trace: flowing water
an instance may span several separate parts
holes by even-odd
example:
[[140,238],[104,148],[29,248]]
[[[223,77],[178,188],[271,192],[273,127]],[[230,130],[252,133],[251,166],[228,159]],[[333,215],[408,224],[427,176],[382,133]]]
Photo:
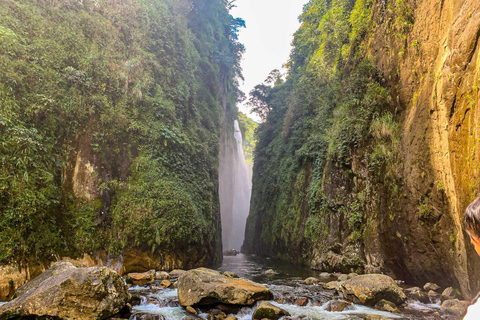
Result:
[[[329,312],[324,309],[324,304],[335,298],[333,292],[324,290],[320,285],[306,285],[301,283],[305,278],[318,275],[317,272],[304,268],[293,266],[285,263],[258,257],[246,256],[241,254],[236,256],[225,256],[223,264],[219,271],[231,271],[242,277],[264,284],[273,292],[276,301],[270,302],[287,311],[291,314],[291,319],[314,320],[325,320],[329,319],[340,320],[356,320],[367,319],[367,316],[373,316],[374,320],[395,319],[410,319],[414,320],[427,319],[435,320],[442,319],[438,314],[439,304],[423,304],[417,301],[409,301],[406,307],[401,309],[402,313],[396,314],[377,310],[360,305],[353,305],[345,311],[339,312]],[[189,314],[178,304],[177,289],[166,289],[154,291],[146,287],[130,287],[130,291],[142,297],[142,303],[134,308],[134,313],[144,313],[154,315],[161,315],[168,320],[179,320],[196,318]],[[232,314],[240,320],[250,320],[255,307],[243,307],[238,313]],[[295,305],[294,301],[303,297],[309,297],[309,303],[302,307]],[[268,276],[262,273],[270,268],[277,272],[273,275]],[[198,316],[202,319],[208,319],[208,310]],[[141,316],[133,316],[132,319],[138,320]]]

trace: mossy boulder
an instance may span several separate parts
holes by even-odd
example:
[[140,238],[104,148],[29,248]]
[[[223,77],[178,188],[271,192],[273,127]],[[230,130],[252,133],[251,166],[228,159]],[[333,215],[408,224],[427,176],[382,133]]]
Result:
[[290,315],[287,311],[280,308],[268,302],[263,301],[265,302],[261,302],[254,312],[252,318],[252,320],[261,320],[263,319],[276,320],[284,316],[290,316]]
[[252,305],[258,301],[273,299],[273,295],[265,286],[246,279],[227,277],[216,271],[204,268],[200,268],[185,272],[178,278],[178,293],[179,303],[183,306],[212,305],[220,304],[235,305]]

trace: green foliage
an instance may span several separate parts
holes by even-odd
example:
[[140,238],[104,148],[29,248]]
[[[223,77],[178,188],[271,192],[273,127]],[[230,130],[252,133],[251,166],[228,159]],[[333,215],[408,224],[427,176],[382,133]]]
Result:
[[255,133],[258,126],[258,124],[256,123],[244,113],[238,112],[238,118],[239,124],[242,132],[243,140],[243,151],[244,149],[246,163],[249,165],[253,165],[253,156],[255,147],[257,142]]
[[[293,40],[294,47],[288,63],[289,72],[285,81],[274,84],[266,82],[257,86],[251,94],[250,101],[254,111],[266,117],[266,121],[258,126],[253,181],[252,208],[247,224],[247,235],[244,250],[302,262],[308,265],[314,251],[328,251],[327,240],[339,241],[331,232],[347,233],[346,241],[354,247],[363,240],[363,232],[377,205],[370,202],[377,182],[383,182],[388,185],[396,178],[400,136],[400,130],[389,92],[384,85],[382,76],[367,55],[364,45],[371,29],[374,2],[369,0],[342,0],[338,1],[312,0],[305,7],[301,19],[302,23]],[[339,228],[333,221],[344,222]],[[330,230],[331,224],[341,230]]]
[[[239,59],[243,51],[237,35],[244,22],[231,16],[224,0],[141,0],[88,2],[82,6],[67,2],[16,1],[8,0],[0,3],[0,145],[0,262],[26,259],[33,256],[39,259],[50,259],[56,254],[75,256],[92,250],[110,248],[118,240],[117,250],[141,243],[167,250],[196,240],[218,253],[221,249],[215,238],[220,232],[217,222],[219,215],[217,183],[221,97],[227,100],[226,112],[234,114],[238,92],[235,79],[240,76]],[[74,171],[77,158],[80,154],[92,165],[95,182],[101,186],[93,198],[80,196],[74,189]],[[126,209],[124,213],[138,214],[138,218],[124,217],[132,224],[123,228],[119,214],[121,205]],[[185,227],[198,227],[195,234],[186,233]],[[213,228],[205,228],[205,221],[212,221]],[[131,226],[138,227],[147,232],[141,234]],[[141,208],[152,208],[151,216]],[[157,232],[163,236],[165,240],[158,241]],[[173,212],[165,213],[171,207]]]

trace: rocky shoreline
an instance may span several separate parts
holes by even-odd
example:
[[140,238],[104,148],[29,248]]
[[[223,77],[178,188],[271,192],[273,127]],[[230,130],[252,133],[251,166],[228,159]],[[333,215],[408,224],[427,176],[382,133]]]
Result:
[[[129,273],[122,277],[111,269],[104,267],[79,268],[67,261],[60,261],[33,280],[22,286],[15,292],[14,299],[0,307],[0,320],[27,319],[76,319],[80,320],[95,319],[102,320],[107,319],[154,320],[177,319],[142,311],[142,306],[151,305],[166,308],[181,308],[185,311],[179,319],[236,320],[242,318],[247,314],[249,319],[298,319],[286,309],[291,308],[319,308],[323,311],[332,313],[351,312],[363,307],[382,312],[381,315],[373,314],[351,318],[372,320],[387,319],[411,319],[410,315],[417,312],[410,307],[411,303],[438,304],[438,310],[423,311],[422,319],[461,319],[470,303],[463,300],[459,291],[451,287],[441,288],[433,283],[427,283],[422,287],[408,287],[386,275],[376,274],[359,275],[355,274],[322,273],[315,277],[309,277],[297,283],[306,291],[298,296],[291,294],[284,288],[279,291],[271,290],[271,287],[241,278],[232,272],[221,272],[205,268],[189,270],[157,271],[153,270],[142,273]],[[168,293],[169,297],[162,300],[157,298]],[[275,272],[264,272],[266,275],[274,276]],[[314,292],[322,292],[316,296]]]

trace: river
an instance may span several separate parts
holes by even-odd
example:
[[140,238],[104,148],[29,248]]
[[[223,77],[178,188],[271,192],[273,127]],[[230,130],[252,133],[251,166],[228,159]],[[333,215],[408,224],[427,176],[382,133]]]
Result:
[[[324,290],[322,286],[316,285],[306,285],[301,283],[305,278],[318,275],[318,273],[309,269],[295,266],[282,262],[239,254],[235,256],[225,256],[222,267],[217,270],[222,271],[231,271],[241,277],[265,284],[273,293],[276,300],[283,303],[272,301],[270,302],[287,311],[291,314],[291,319],[314,320],[330,319],[335,320],[357,320],[366,319],[369,315],[371,319],[410,319],[414,320],[427,319],[433,320],[442,319],[438,313],[441,304],[423,304],[417,301],[410,301],[405,307],[401,308],[402,313],[398,314],[380,311],[360,305],[353,304],[348,310],[340,312],[329,312],[324,309],[324,304],[334,298],[333,292]],[[152,291],[147,287],[136,287],[129,288],[132,293],[142,296],[142,304],[133,307],[134,313],[146,313],[152,315],[161,315],[168,320],[195,319],[192,315],[188,314],[183,307],[178,305],[177,289],[165,289],[157,291]],[[232,314],[240,320],[248,320],[252,318],[253,308],[243,307],[238,314]],[[309,297],[309,304],[301,307],[294,304],[295,299]],[[267,269],[272,269],[277,273],[269,276],[262,273]],[[207,320],[208,316],[207,312],[199,314],[199,318]],[[135,320],[144,319],[139,316],[131,318]],[[151,319],[159,320],[163,317],[156,317]]]

